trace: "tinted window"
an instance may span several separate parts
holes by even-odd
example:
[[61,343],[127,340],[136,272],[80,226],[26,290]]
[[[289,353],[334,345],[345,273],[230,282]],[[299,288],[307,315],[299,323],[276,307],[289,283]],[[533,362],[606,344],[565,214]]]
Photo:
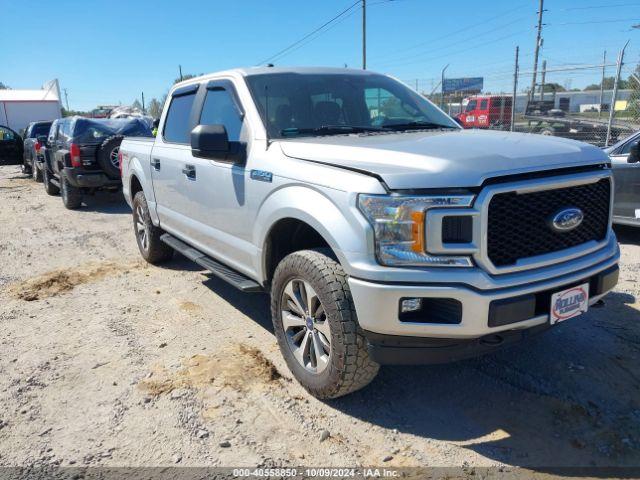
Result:
[[465,111],[468,112],[475,110],[477,105],[477,101],[475,100],[471,100],[467,105]]
[[482,99],[480,105],[480,110],[486,110],[488,105],[488,100],[486,99]]
[[138,136],[152,136],[151,132],[147,124],[138,119],[78,119],[75,123],[73,136],[74,142],[81,143],[101,143],[107,138],[113,135]]
[[51,124],[37,124],[31,129],[30,133],[30,137],[32,138],[36,138],[43,135],[45,136],[49,133],[50,127]]
[[[246,77],[251,92],[258,105],[262,118],[271,138],[281,138],[299,135],[314,135],[323,127],[345,125],[380,130],[420,123],[440,125],[447,128],[459,128],[446,114],[441,112],[423,97],[400,83],[386,76],[373,74],[339,73],[316,74],[308,73],[270,73],[250,75]],[[335,134],[340,134],[341,129],[337,129]]]
[[190,115],[195,96],[195,93],[193,93],[172,98],[165,123],[163,134],[165,140],[169,142],[186,144],[190,143]]
[[199,124],[205,125],[215,125],[220,124],[225,126],[230,141],[239,141],[242,124],[242,119],[235,104],[230,92],[221,88],[208,90],[206,96]]
[[60,141],[66,142],[70,140],[72,135],[72,120],[63,120],[59,128],[59,134],[58,136]]
[[624,145],[620,152],[620,154],[629,154],[631,149],[634,145],[638,145],[638,144],[640,141],[640,139],[636,139],[636,140],[628,142],[628,143]]
[[0,127],[0,142],[4,142],[4,141],[8,142],[16,140],[15,139],[15,135],[12,131],[2,127]]

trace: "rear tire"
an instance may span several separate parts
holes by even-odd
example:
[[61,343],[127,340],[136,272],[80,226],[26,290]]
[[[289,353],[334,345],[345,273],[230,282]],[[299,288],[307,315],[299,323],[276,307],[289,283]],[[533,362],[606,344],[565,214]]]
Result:
[[43,181],[46,193],[53,196],[59,195],[60,191],[59,187],[51,182],[51,173],[48,169],[46,162],[43,166]]
[[32,161],[32,177],[34,181],[40,183],[43,181],[42,172],[37,166],[37,162],[34,158]]
[[143,191],[140,191],[135,194],[133,201],[133,221],[134,231],[139,249],[142,256],[146,261],[152,264],[160,264],[169,260],[173,257],[174,251],[171,247],[164,243],[159,237],[165,232],[160,228],[153,225],[150,215],[147,202]]
[[63,203],[66,208],[71,210],[75,210],[81,207],[82,201],[82,190],[78,188],[71,185],[66,177],[62,176],[60,181],[61,187],[61,194]]
[[290,370],[298,382],[314,396],[320,399],[336,398],[353,392],[366,386],[375,378],[380,366],[369,357],[365,339],[360,332],[355,309],[347,281],[347,276],[339,263],[329,256],[331,252],[322,250],[303,250],[291,254],[284,258],[276,268],[271,289],[271,311],[276,337],[281,351]]

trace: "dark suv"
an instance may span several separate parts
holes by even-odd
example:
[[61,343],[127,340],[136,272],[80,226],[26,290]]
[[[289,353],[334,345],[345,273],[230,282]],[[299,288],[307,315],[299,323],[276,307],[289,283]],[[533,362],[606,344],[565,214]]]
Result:
[[69,209],[80,208],[83,195],[98,189],[118,190],[121,186],[118,151],[123,136],[153,136],[149,127],[144,121],[136,118],[118,119],[94,119],[79,117],[70,117],[55,121],[49,133],[44,154],[45,162],[43,177],[46,191],[51,195],[61,193],[64,205]]
[[26,174],[31,174],[36,181],[42,181],[42,166],[43,160],[41,154],[41,148],[45,142],[53,122],[51,121],[41,121],[30,123],[25,130],[24,135],[24,146],[22,172]]

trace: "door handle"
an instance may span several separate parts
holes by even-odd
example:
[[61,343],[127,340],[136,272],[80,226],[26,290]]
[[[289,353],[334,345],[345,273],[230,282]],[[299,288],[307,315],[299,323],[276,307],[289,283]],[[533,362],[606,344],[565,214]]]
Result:
[[161,166],[160,161],[160,159],[154,158],[151,162],[152,167],[157,171],[160,171]]
[[182,169],[182,172],[187,178],[196,180],[196,170],[194,165],[185,165],[185,168]]

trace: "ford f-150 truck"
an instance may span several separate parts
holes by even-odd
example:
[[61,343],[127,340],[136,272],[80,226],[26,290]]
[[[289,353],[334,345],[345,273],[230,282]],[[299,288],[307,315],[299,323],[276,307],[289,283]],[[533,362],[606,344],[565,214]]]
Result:
[[210,74],[177,84],[170,90],[155,139],[125,137],[120,150],[124,194],[133,211],[133,227],[141,254],[151,264],[166,261],[177,251],[245,292],[269,291],[275,336],[289,369],[304,387],[319,398],[333,398],[361,388],[374,379],[380,365],[447,362],[495,350],[583,313],[616,285],[618,274],[619,247],[611,227],[612,179],[609,158],[598,148],[575,141],[539,135],[461,129],[452,119],[412,89],[385,75],[346,69],[257,67]]

